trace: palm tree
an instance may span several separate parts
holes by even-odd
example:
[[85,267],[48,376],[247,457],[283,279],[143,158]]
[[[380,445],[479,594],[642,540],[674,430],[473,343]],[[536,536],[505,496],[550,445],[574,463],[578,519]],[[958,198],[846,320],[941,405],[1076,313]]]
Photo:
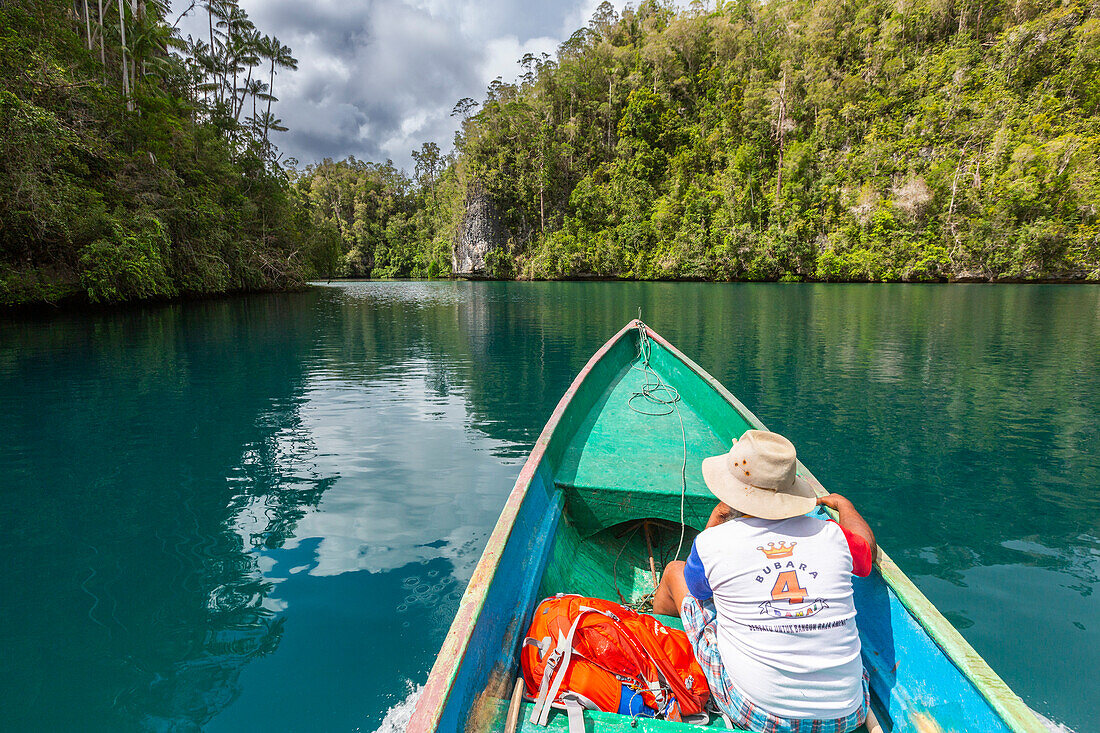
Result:
[[276,117],[268,111],[260,114],[258,118],[254,118],[257,125],[273,131],[284,131],[289,129],[281,126],[282,120]]
[[271,112],[263,112],[258,117],[254,116],[250,121],[256,130],[262,127],[264,134],[261,145],[263,151],[266,156],[272,157],[272,147],[268,139],[268,131],[286,131],[288,128],[282,125],[282,120],[276,117]]
[[[270,60],[270,79],[268,84],[269,94],[273,94],[273,84],[276,67],[297,70],[297,60],[291,56],[291,49],[281,44],[278,39],[272,36],[265,36],[261,39],[258,49],[260,55]],[[275,119],[271,116],[270,107],[273,97],[267,100],[267,109],[262,119],[265,121],[264,128],[264,144],[267,148],[269,126],[265,122],[269,119]]]
[[227,11],[216,25],[220,28],[225,27],[225,60],[226,77],[231,70],[233,75],[232,94],[233,104],[236,108],[238,89],[237,84],[238,72],[245,70],[241,64],[248,51],[244,37],[250,32],[254,31],[254,26],[248,17],[245,11],[235,4],[227,4]]
[[[247,96],[252,93],[248,91],[252,86],[252,74],[256,65],[260,60],[259,50],[260,34],[253,28],[249,28],[240,35],[236,44],[235,52],[240,61],[248,65],[248,74],[241,91],[239,100],[234,119],[239,120]],[[266,91],[267,85],[264,85]]]
[[[248,81],[243,89],[243,95],[252,97],[252,119],[256,118],[257,111],[256,106],[258,100],[275,100],[268,92],[268,84],[259,79],[256,79]],[[242,106],[245,97],[242,95]]]
[[[207,0],[205,7],[208,13],[209,43],[209,50],[211,58],[218,63],[220,57],[219,48],[219,44],[215,36],[214,25],[214,18],[217,17],[220,23],[225,15],[225,7],[226,3],[222,0]],[[212,71],[215,82],[217,79],[218,65],[216,62]],[[218,87],[216,98],[219,101],[221,97],[221,89]]]
[[[189,35],[187,39],[185,51],[185,71],[187,82],[188,99],[197,107],[201,107],[199,95],[205,84],[206,75],[205,66],[201,58],[205,53],[206,43],[200,40],[196,41]],[[206,104],[205,91],[202,103]]]
[[140,5],[138,14],[132,14],[128,48],[131,56],[131,88],[136,91],[138,86],[138,81],[149,75],[151,68],[163,75],[170,74],[174,64],[171,51],[187,49],[186,43],[180,39],[175,28],[165,23],[163,17],[164,5],[156,0],[147,0]]
[[196,90],[202,92],[204,105],[206,105],[208,114],[212,113],[213,105],[210,94],[217,91],[217,74],[218,62],[213,51],[205,41],[200,40],[192,43],[189,52],[202,78],[196,86]]
[[196,92],[202,91],[204,104],[209,105],[209,93],[211,86],[206,80],[213,72],[213,60],[209,47],[205,41],[192,39],[189,35],[190,42],[187,51],[191,59],[191,64],[194,68],[197,79],[195,85]]

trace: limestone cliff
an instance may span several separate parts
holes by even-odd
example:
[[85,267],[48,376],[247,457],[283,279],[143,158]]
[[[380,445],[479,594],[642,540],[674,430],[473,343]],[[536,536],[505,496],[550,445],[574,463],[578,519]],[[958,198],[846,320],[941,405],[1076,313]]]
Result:
[[478,277],[490,276],[486,264],[487,255],[494,250],[498,250],[503,246],[504,238],[496,209],[489,197],[479,190],[472,190],[468,196],[465,214],[452,255],[452,271],[455,276]]

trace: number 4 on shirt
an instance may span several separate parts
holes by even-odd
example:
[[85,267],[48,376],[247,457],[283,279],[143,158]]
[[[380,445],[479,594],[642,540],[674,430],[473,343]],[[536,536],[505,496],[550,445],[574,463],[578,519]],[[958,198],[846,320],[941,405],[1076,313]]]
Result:
[[788,570],[780,573],[777,578],[772,590],[771,596],[773,601],[787,600],[791,604],[800,603],[807,597],[807,590],[799,584],[796,571],[792,570]]

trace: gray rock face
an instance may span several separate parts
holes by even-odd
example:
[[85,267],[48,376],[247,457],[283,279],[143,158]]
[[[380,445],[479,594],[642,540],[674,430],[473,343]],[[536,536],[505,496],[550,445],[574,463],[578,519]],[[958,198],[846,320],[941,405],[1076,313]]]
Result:
[[495,207],[490,199],[480,190],[471,192],[468,196],[466,210],[459,236],[452,254],[452,273],[461,276],[483,276],[487,274],[486,256],[492,250],[501,248],[504,241]]

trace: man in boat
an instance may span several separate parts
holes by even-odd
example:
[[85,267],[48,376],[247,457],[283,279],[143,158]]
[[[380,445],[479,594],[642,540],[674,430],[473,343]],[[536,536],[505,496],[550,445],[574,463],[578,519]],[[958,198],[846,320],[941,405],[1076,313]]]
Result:
[[[782,435],[749,429],[727,454],[704,459],[702,469],[706,485],[720,500],[703,532],[697,536],[686,562],[668,563],[652,604],[655,613],[680,616],[721,711],[738,727],[754,731],[844,733],[864,723],[868,708],[868,687],[860,656],[851,575],[869,575],[876,550],[874,534],[849,500],[835,493],[819,498],[811,486],[797,475],[795,447]],[[837,522],[807,516],[818,504],[830,507],[840,514]]]

